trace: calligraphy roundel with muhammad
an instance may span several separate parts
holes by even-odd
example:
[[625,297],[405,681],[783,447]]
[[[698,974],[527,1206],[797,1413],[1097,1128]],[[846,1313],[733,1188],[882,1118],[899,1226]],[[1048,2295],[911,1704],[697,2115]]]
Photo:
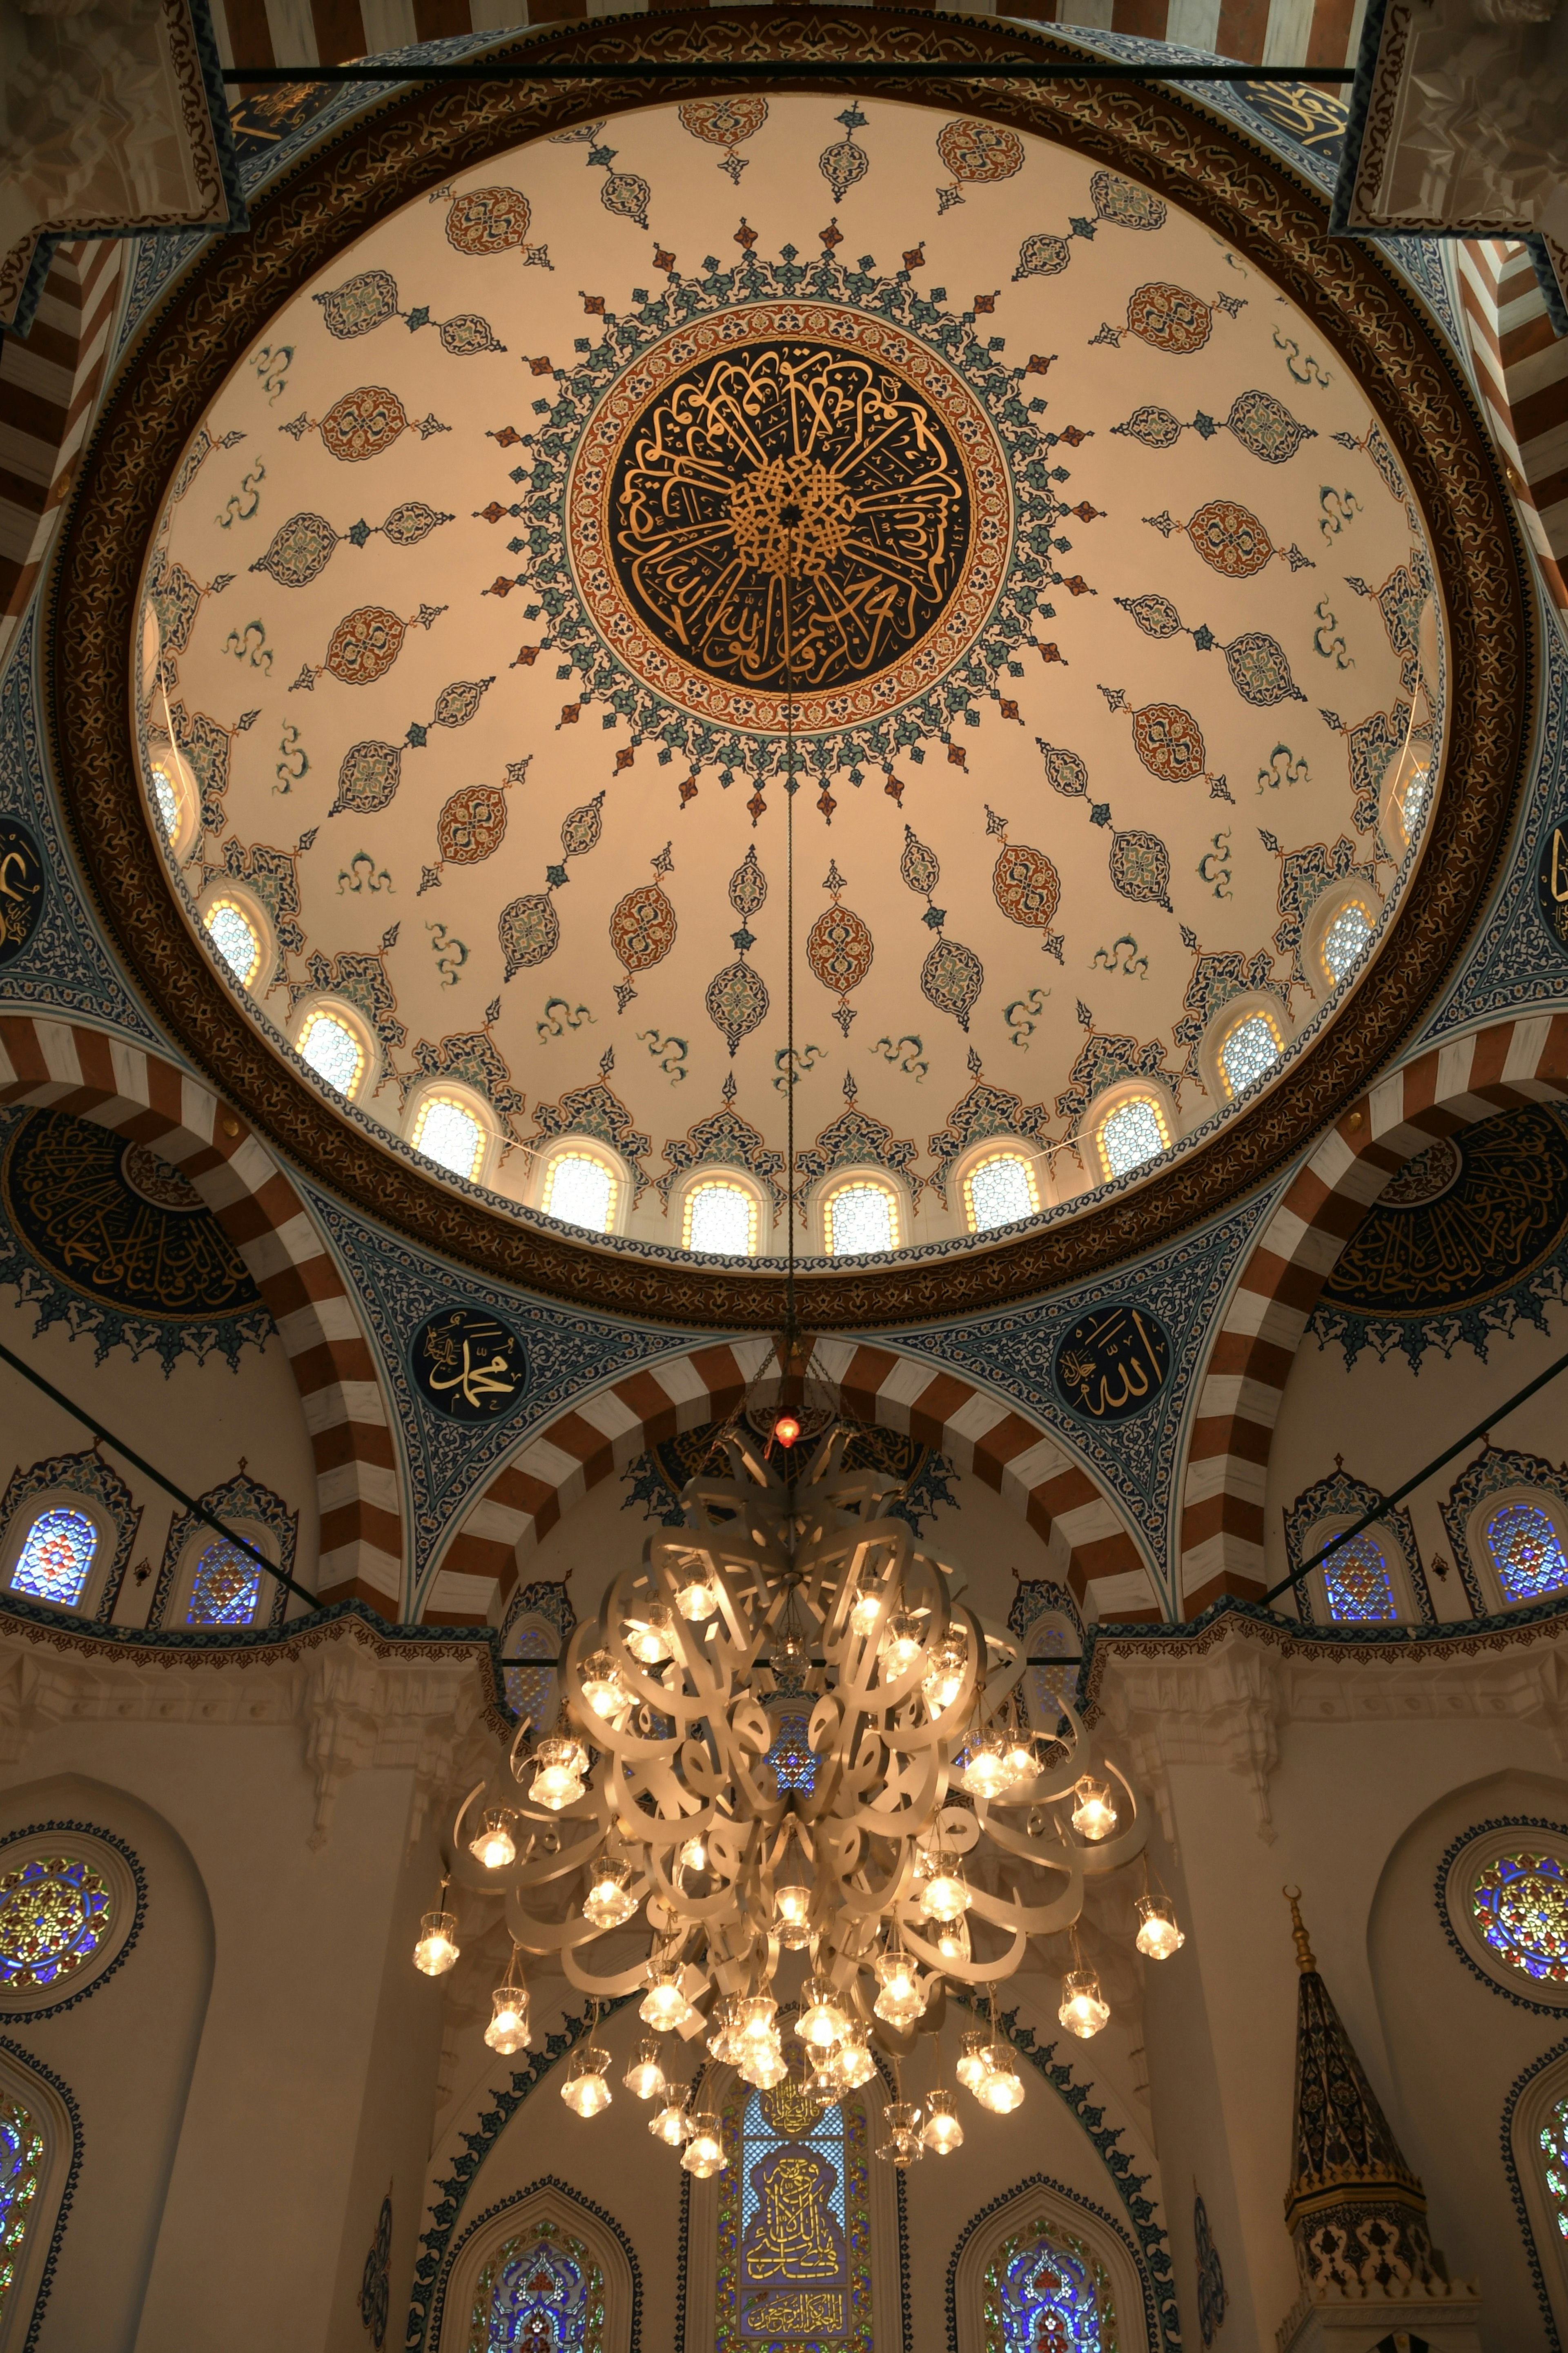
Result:
[[420,1398],[449,1419],[468,1422],[491,1420],[509,1414],[522,1399],[528,1384],[528,1357],[522,1338],[500,1318],[475,1308],[462,1307],[435,1313],[417,1329],[409,1345],[408,1368]]
[[975,644],[999,596],[1012,541],[1011,497],[1004,455],[979,400],[940,355],[884,321],[826,303],[760,303],[692,323],[655,344],[608,392],[580,442],[568,496],[570,545],[582,595],[603,638],[647,686],[716,725],[776,734],[785,725],[787,702],[803,733],[862,725],[926,691]]

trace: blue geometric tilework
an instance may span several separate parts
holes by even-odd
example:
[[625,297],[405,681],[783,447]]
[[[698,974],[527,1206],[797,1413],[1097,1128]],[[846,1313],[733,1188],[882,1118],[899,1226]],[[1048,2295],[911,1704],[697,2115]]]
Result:
[[[1068,1444],[1130,1515],[1151,1566],[1161,1605],[1173,1619],[1181,1613],[1173,1576],[1177,1460],[1184,1427],[1205,1353],[1205,1337],[1255,1231],[1270,1208],[1271,1195],[1252,1199],[1224,1220],[1135,1268],[1117,1270],[1104,1281],[1044,1303],[1025,1304],[968,1325],[899,1335],[892,1344],[942,1364],[1010,1398]],[[1109,1300],[1151,1309],[1170,1333],[1172,1375],[1144,1410],[1105,1429],[1066,1408],[1054,1387],[1052,1369],[1057,1346],[1074,1321]]]

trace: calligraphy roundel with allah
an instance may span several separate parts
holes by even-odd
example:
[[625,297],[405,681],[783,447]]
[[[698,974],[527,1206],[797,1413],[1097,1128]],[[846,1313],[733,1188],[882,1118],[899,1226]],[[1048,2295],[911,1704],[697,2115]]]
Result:
[[994,607],[1010,549],[1013,511],[1003,454],[980,403],[942,358],[892,325],[830,303],[755,304],[695,322],[656,344],[610,388],[585,430],[573,470],[568,505],[572,557],[586,607],[607,643],[646,685],[719,726],[777,733],[793,691],[795,726],[817,733],[882,717],[929,689],[974,644]]
[[472,1308],[456,1308],[435,1313],[417,1329],[409,1346],[408,1364],[414,1385],[424,1400],[448,1419],[470,1423],[504,1417],[522,1400],[528,1379],[527,1356],[522,1339],[500,1318]]
[[1171,1367],[1172,1344],[1163,1322],[1149,1310],[1123,1302],[1103,1305],[1078,1321],[1058,1343],[1054,1365],[1055,1385],[1063,1403],[1095,1423],[1122,1421],[1147,1407],[1163,1388]]

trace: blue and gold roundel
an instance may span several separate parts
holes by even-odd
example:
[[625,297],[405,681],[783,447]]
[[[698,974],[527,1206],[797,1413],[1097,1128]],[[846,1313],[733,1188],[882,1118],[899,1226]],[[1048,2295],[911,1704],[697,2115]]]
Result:
[[414,1384],[422,1398],[447,1419],[475,1423],[501,1418],[520,1404],[527,1386],[528,1370],[525,1346],[520,1336],[498,1317],[479,1310],[463,1307],[443,1310],[427,1318],[416,1334],[409,1348],[409,1366]]
[[45,897],[45,871],[38,848],[30,831],[13,819],[0,820],[0,967],[11,962],[22,951],[36,927]]
[[1072,1410],[1100,1423],[1120,1422],[1144,1409],[1159,1394],[1169,1375],[1172,1357],[1171,1337],[1161,1321],[1149,1309],[1125,1302],[1107,1303],[1078,1320],[1058,1344],[1055,1360],[1055,1381],[1058,1395]]

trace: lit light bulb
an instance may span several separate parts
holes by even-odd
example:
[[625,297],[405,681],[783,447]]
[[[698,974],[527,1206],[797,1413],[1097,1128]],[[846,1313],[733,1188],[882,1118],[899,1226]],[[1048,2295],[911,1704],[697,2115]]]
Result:
[[719,1598],[706,1567],[694,1559],[678,1573],[677,1604],[682,1615],[689,1621],[700,1622],[712,1617],[719,1609]]
[[868,2083],[877,2073],[876,2063],[870,2052],[865,2029],[853,2026],[834,2054],[834,2071],[839,2085],[846,2090],[857,2089]]
[[678,1862],[683,1869],[698,1873],[705,1872],[708,1866],[708,1857],[704,1837],[698,1833],[683,1842],[679,1851]]
[[742,2038],[741,2054],[736,2063],[739,2075],[758,2089],[767,2090],[784,2080],[789,2071],[779,2035],[775,2031],[762,2038]]
[[960,2148],[963,2140],[963,2126],[956,2113],[952,2094],[942,2089],[934,2089],[927,2095],[926,2118],[921,2136],[923,2146],[934,2154],[945,2155]]
[[969,1747],[963,1773],[963,1786],[967,1792],[986,1800],[994,1800],[1006,1788],[1014,1777],[1008,1766],[1005,1746],[1000,1736],[992,1735],[976,1741]]
[[889,2139],[877,2149],[878,2157],[902,2170],[923,2157],[923,2150],[920,2128],[920,2109],[914,2103],[900,2102],[885,2105],[883,2113],[889,2130]]
[[639,2009],[640,2019],[657,2032],[668,2031],[679,2026],[685,2018],[689,2007],[679,1983],[680,1970],[675,1967],[658,1967],[650,1963],[647,1973],[647,1989]]
[[707,2179],[728,2165],[720,2137],[718,2116],[712,2111],[702,2111],[693,2116],[689,2122],[689,2136],[680,2161],[683,2168],[699,2179]]
[[591,2044],[574,2052],[560,2093],[563,2102],[580,2116],[588,2119],[603,2112],[611,2104],[612,2094],[606,2078],[611,2054],[600,2045]]
[[970,1904],[970,1894],[962,1873],[940,1862],[931,1877],[925,1882],[921,1890],[921,1909],[925,1918],[944,1922],[960,1918]]
[[989,2039],[984,2029],[972,2029],[962,2032],[960,2042],[960,2054],[955,2072],[960,2084],[975,2093],[990,2069]]
[[469,1842],[469,1851],[486,1869],[495,1870],[504,1868],[515,1860],[516,1847],[510,1830],[510,1815],[506,1810],[491,1810],[485,1813],[481,1828]]
[[511,2055],[525,2046],[529,2039],[528,1998],[526,1989],[521,1985],[503,1983],[492,1991],[492,2017],[484,2032],[484,2043],[502,2055]]
[[742,1998],[737,2006],[736,2031],[742,2042],[763,2043],[776,2039],[774,2024],[777,2009],[777,2002],[765,1993]]
[[663,2099],[667,2092],[666,2079],[658,2057],[657,2046],[650,2037],[640,2042],[637,2053],[623,2080],[626,2087],[639,2100]]
[[1145,1894],[1136,1902],[1141,1923],[1135,1939],[1137,1949],[1151,1958],[1162,1960],[1172,1957],[1184,1943],[1184,1936],[1178,1926],[1172,1903],[1168,1897]]
[[667,1661],[674,1654],[673,1620],[669,1608],[660,1601],[647,1606],[641,1618],[626,1620],[622,1636],[629,1653],[642,1664],[655,1665]]
[[796,1629],[791,1628],[773,1641],[770,1653],[770,1663],[778,1674],[798,1680],[812,1664],[811,1646],[805,1636]]
[[830,1980],[818,1973],[808,1978],[802,1990],[801,2008],[795,2032],[813,2049],[825,2051],[842,2040],[848,2030],[848,2018]]
[[1039,1769],[1031,1738],[1016,1729],[1004,1738],[1004,1761],[1007,1774],[1009,1787],[1035,1778]]
[[923,1645],[919,1620],[910,1613],[900,1611],[889,1619],[878,1657],[885,1683],[896,1683],[906,1677],[922,1656]]
[[774,1927],[782,1946],[788,1949],[800,1949],[809,1941],[810,1926],[811,1890],[804,1885],[793,1884],[776,1890],[774,1901]]
[[968,1961],[971,1957],[971,1947],[966,1920],[961,1915],[956,1921],[944,1924],[941,1926],[937,1938],[937,1948],[942,1959],[949,1962]]
[[966,1646],[961,1635],[949,1634],[933,1653],[930,1671],[922,1683],[922,1692],[932,1715],[942,1714],[958,1696],[963,1683],[967,1656]]
[[1102,1841],[1115,1830],[1118,1818],[1109,1785],[1097,1781],[1086,1774],[1074,1786],[1073,1795],[1076,1801],[1071,1817],[1072,1825],[1085,1839],[1092,1842]]
[[797,1442],[801,1435],[801,1424],[796,1417],[785,1411],[775,1418],[773,1432],[773,1439],[784,1448],[790,1449]]
[[853,1632],[863,1637],[868,1635],[874,1628],[880,1599],[879,1589],[874,1584],[862,1584],[857,1591],[850,1611],[850,1623]]
[[901,1951],[879,1957],[873,1966],[879,1989],[873,2005],[875,2013],[894,2027],[906,2027],[924,2011],[926,1996],[914,1964]]
[[1004,2042],[994,2042],[989,2049],[990,2064],[974,2094],[980,2104],[994,2114],[1007,2114],[1021,2105],[1025,2096],[1025,2088],[1016,2064],[1010,2046]]
[[590,1867],[590,1884],[583,1905],[584,1916],[598,1928],[608,1929],[619,1926],[637,1911],[639,1899],[630,1894],[631,1867],[626,1863],[604,1861]]
[[584,1793],[584,1778],[588,1767],[588,1756],[583,1743],[572,1736],[541,1739],[534,1753],[535,1771],[529,1795],[532,1801],[556,1812],[579,1799]]
[[824,2054],[816,2053],[802,2086],[805,2095],[824,2109],[837,2104],[847,2087],[838,2065],[839,2052],[836,2050]]
[[584,1662],[581,1674],[583,1696],[587,1704],[600,1719],[619,1727],[629,1715],[634,1698],[626,1686],[619,1668],[607,1651],[600,1651],[590,1655]]
[[684,2087],[671,2087],[666,2104],[658,2109],[649,2121],[648,2127],[649,2133],[668,2146],[678,2147],[683,2144],[689,2128],[689,2120],[686,2107],[687,2091]]
[[421,1916],[419,1937],[414,1950],[415,1967],[426,1976],[435,1977],[449,1972],[459,1957],[459,1948],[456,1940],[458,1923],[455,1915],[441,1909]]
[[707,2039],[707,2046],[711,2056],[720,2063],[733,2063],[738,2055],[738,2022],[740,2008],[739,1998],[722,1995],[715,2005],[712,2013],[712,2031]]
[[1093,1969],[1079,1969],[1065,1974],[1063,1980],[1063,1999],[1058,2010],[1059,2022],[1079,2038],[1088,2040],[1108,2024],[1110,2012],[1101,1995],[1098,1975]]

